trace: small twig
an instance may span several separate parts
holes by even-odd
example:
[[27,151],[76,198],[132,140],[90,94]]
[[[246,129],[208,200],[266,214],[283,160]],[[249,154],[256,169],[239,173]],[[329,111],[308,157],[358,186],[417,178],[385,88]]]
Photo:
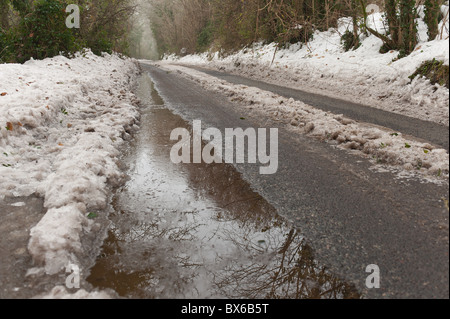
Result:
[[443,38],[444,28],[446,27],[446,23],[447,23],[449,17],[449,13],[450,9],[449,10],[448,8],[447,13],[445,17],[442,22],[442,23],[441,31],[440,36],[441,41]]
[[271,61],[270,68],[272,66],[275,60],[277,51],[278,51],[278,45],[277,45],[273,56],[272,63]]

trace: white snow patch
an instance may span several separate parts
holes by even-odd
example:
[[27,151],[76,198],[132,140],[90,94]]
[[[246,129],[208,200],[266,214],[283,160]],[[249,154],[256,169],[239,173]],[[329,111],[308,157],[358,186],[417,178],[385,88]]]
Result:
[[17,202],[12,204],[9,206],[18,207],[22,207],[26,206],[26,203],[24,202]]
[[35,299],[44,299],[67,300],[87,300],[94,299],[92,300],[111,299],[115,298],[106,292],[102,291],[87,292],[87,291],[83,289],[79,290],[75,293],[68,292],[66,288],[62,286],[57,286],[52,289],[50,293],[45,295],[35,297]]
[[26,196],[37,194],[43,197],[48,211],[42,219],[31,231],[31,237],[28,248],[36,264],[45,269],[46,274],[55,274],[64,269],[67,264],[76,262],[81,249],[80,236],[82,232],[89,232],[93,222],[85,217],[92,210],[99,210],[105,207],[107,198],[107,187],[120,181],[122,174],[117,165],[118,149],[131,132],[138,128],[136,124],[138,120],[137,99],[131,90],[139,70],[135,60],[125,59],[115,55],[105,55],[99,58],[87,50],[70,59],[60,56],[40,61],[31,60],[22,65],[16,64],[0,64],[0,198]]

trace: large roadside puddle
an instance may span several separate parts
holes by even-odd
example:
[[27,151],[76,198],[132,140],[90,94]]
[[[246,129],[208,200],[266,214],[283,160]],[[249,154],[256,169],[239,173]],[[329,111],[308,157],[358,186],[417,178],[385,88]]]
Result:
[[146,104],[142,112],[141,129],[125,159],[128,168],[129,181],[116,193],[113,204],[114,212],[109,216],[112,223],[101,255],[87,280],[97,288],[111,288],[124,298],[174,299],[221,298],[245,299],[302,298],[360,298],[354,287],[336,278],[314,260],[312,251],[305,243],[300,233],[278,214],[272,206],[251,189],[232,166],[224,164],[209,164],[175,165],[170,160],[170,151],[174,143],[169,139],[172,129],[181,127],[189,128],[189,124],[164,107],[164,103],[155,90],[148,75],[144,75],[140,80],[139,96]]

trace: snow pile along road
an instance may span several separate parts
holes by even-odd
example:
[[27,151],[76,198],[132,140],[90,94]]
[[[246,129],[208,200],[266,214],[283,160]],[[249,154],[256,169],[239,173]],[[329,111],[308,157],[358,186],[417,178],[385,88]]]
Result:
[[43,197],[48,211],[42,219],[31,231],[31,237],[28,248],[36,265],[44,268],[46,274],[57,274],[70,263],[77,264],[77,254],[81,253],[80,236],[82,232],[89,232],[95,223],[87,217],[90,213],[103,209],[107,203],[107,188],[116,185],[123,175],[118,167],[118,149],[131,132],[137,129],[136,123],[138,119],[137,100],[131,89],[139,69],[135,61],[114,55],[96,56],[88,51],[77,55],[74,59],[68,59],[60,56],[40,61],[31,60],[23,65],[13,64],[0,65],[0,198],[36,195]]
[[[404,58],[396,60],[400,52],[393,51],[383,54],[379,52],[383,42],[373,35],[367,36],[361,34],[361,47],[344,53],[341,37],[345,32],[353,28],[351,18],[341,18],[337,29],[331,29],[325,32],[316,32],[312,40],[306,44],[298,43],[284,49],[277,49],[275,44],[264,45],[258,44],[222,58],[218,52],[213,52],[179,58],[175,56],[166,57],[167,61],[191,65],[197,65],[245,76],[270,83],[335,97],[424,120],[449,125],[449,89],[439,85],[431,85],[429,80],[419,76],[411,81],[410,77],[423,62],[436,59],[449,66],[449,36],[448,5],[444,5],[441,10],[444,17],[439,27],[442,32],[436,39],[429,41],[427,33],[427,27],[423,20],[423,6],[419,6],[419,14],[421,18],[417,19],[419,43],[412,54]],[[367,24],[382,34],[386,33],[386,22],[383,13],[376,13],[369,16]]]
[[252,116],[283,124],[294,133],[307,135],[355,152],[374,161],[374,164],[383,164],[385,168],[394,169],[400,177],[417,177],[427,181],[439,183],[448,179],[449,169],[449,155],[447,151],[402,135],[384,128],[365,123],[360,123],[340,115],[337,115],[317,109],[302,102],[282,97],[274,93],[246,86],[233,84],[190,68],[164,62],[156,64],[163,68],[179,74],[202,85],[206,89],[226,95],[238,108],[243,108]]

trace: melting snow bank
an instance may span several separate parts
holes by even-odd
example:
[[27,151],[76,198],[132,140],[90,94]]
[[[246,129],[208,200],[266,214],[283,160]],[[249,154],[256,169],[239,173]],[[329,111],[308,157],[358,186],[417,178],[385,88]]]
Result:
[[308,135],[331,143],[345,149],[352,150],[360,154],[373,159],[375,164],[382,164],[386,166],[375,166],[380,169],[388,168],[397,172],[399,177],[419,177],[424,181],[440,183],[448,181],[449,173],[449,154],[445,149],[441,149],[429,144],[420,142],[404,136],[400,133],[394,132],[382,127],[357,122],[341,115],[337,115],[317,109],[302,102],[282,97],[273,93],[256,88],[233,84],[217,78],[195,70],[166,62],[160,62],[156,65],[170,71],[176,72],[183,76],[200,84],[206,89],[225,94],[233,102],[238,102],[239,107],[245,107],[248,112],[256,117],[263,117],[279,123],[284,123],[288,129],[296,133]]
[[[409,78],[424,61],[436,59],[449,66],[449,31],[448,19],[444,27],[442,21],[439,28],[443,32],[443,40],[428,41],[427,27],[422,19],[417,19],[419,35],[419,43],[412,54],[394,62],[399,53],[395,50],[384,54],[379,53],[382,43],[380,39],[372,35],[362,38],[361,46],[355,50],[346,52],[342,49],[341,36],[347,30],[352,30],[351,18],[342,18],[338,28],[324,32],[316,32],[312,41],[306,45],[296,44],[287,49],[276,50],[276,44],[264,45],[256,45],[252,48],[246,48],[222,59],[218,53],[195,55],[179,58],[174,56],[166,57],[168,61],[202,66],[241,75],[275,84],[340,98],[408,116],[443,124],[449,126],[449,90],[439,85],[431,85],[428,79],[418,77],[411,81]],[[368,24],[382,33],[386,33],[383,13],[378,13],[369,16]],[[447,14],[449,6],[442,6],[443,16]],[[423,5],[418,10],[423,18]]]
[[94,299],[96,300],[101,299],[111,299],[116,298],[104,291],[98,292],[92,292],[90,293],[82,289],[77,291],[76,293],[72,294],[68,292],[66,288],[62,286],[57,286],[52,289],[50,293],[41,295],[34,298],[37,299],[55,299],[64,300],[87,299],[85,300]]
[[31,238],[28,247],[35,263],[49,275],[64,271],[69,263],[77,264],[77,257],[82,249],[80,239],[81,233],[94,231],[96,226],[88,217],[91,212],[104,209],[107,204],[108,188],[118,184],[123,176],[118,165],[119,148],[132,132],[138,129],[136,125],[138,118],[137,99],[131,90],[139,70],[137,62],[114,55],[96,56],[90,52],[83,52],[71,60],[60,56],[40,61],[31,60],[23,65],[13,64],[0,64],[0,198],[26,196],[37,194],[45,199],[46,215],[31,231]]

